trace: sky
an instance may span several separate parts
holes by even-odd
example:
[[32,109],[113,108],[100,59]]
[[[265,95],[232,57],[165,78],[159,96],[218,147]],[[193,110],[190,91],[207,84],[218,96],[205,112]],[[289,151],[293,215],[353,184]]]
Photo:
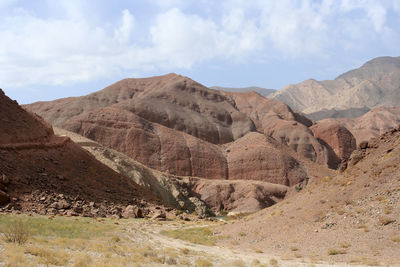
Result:
[[380,56],[400,56],[400,0],[227,0],[221,1],[205,0],[0,0],[0,86],[8,96],[22,104],[71,96],[85,95],[99,90],[124,78],[136,78],[175,73],[187,76],[207,86],[243,87],[254,86],[277,89],[311,78],[319,80],[332,79],[349,70],[359,67],[367,61]]

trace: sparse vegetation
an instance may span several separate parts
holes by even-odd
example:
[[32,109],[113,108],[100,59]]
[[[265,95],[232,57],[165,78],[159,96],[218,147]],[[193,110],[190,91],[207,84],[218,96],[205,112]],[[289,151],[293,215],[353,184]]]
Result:
[[270,265],[274,267],[279,266],[278,261],[276,259],[272,258],[271,258],[269,262]]
[[115,229],[115,225],[109,221],[99,223],[95,220],[91,218],[76,217],[72,218],[62,217],[57,216],[50,220],[45,216],[36,216],[32,217],[24,215],[9,215],[5,216],[0,216],[0,227],[3,231],[11,226],[17,221],[22,221],[31,236],[38,236],[68,238],[79,238],[86,239],[101,236]]
[[3,226],[2,234],[6,242],[17,243],[15,244],[21,245],[25,244],[28,239],[29,235],[29,230],[26,224],[22,220],[18,219],[18,220],[13,221],[8,224]]
[[341,248],[347,248],[351,247],[351,244],[345,241],[343,242],[341,242],[340,245]]
[[202,258],[201,258],[197,259],[196,258],[195,265],[197,267],[211,267],[215,265],[210,261]]
[[238,235],[241,237],[243,237],[247,235],[247,233],[246,233],[242,231],[241,232],[240,231]]
[[213,234],[212,230],[208,227],[197,227],[193,228],[181,229],[175,230],[163,231],[160,233],[170,237],[187,241],[198,244],[211,246],[215,245],[216,239],[216,238]]
[[380,217],[379,219],[379,223],[384,226],[388,225],[389,224],[394,222],[395,220],[393,218],[387,217]]
[[331,256],[333,255],[346,254],[346,251],[342,249],[343,250],[339,249],[331,248],[329,249],[328,250],[328,255],[332,255]]
[[400,242],[400,236],[395,236],[390,239],[394,242]]
[[255,248],[254,251],[256,253],[264,253],[262,252],[264,251],[259,248]]
[[238,267],[246,267],[246,263],[242,260],[238,259],[234,261],[231,263],[231,266]]
[[26,253],[37,257],[38,258],[38,262],[42,264],[60,266],[66,265],[70,257],[69,256],[64,250],[60,250],[48,248],[41,246],[28,246],[25,251]]

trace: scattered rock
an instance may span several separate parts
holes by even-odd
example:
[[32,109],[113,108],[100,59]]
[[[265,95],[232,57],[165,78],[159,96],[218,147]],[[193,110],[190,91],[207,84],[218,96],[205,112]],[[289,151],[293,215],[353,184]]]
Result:
[[71,204],[69,203],[65,200],[61,200],[55,203],[55,208],[59,210],[62,209],[67,209],[71,207]]
[[362,149],[367,149],[368,147],[368,141],[362,141],[361,143],[360,141],[359,148]]
[[359,150],[354,150],[349,159],[348,164],[347,163],[348,167],[350,167],[356,165],[360,160],[364,158],[365,155],[363,151]]

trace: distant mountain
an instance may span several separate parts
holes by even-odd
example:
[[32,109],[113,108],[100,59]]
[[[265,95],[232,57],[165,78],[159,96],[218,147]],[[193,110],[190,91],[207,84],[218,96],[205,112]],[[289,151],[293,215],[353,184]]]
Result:
[[371,138],[376,137],[396,127],[400,124],[400,107],[379,107],[371,110],[362,116],[357,118],[352,119],[344,118],[329,118],[322,120],[318,121],[317,125],[325,124],[334,122],[335,123],[339,123],[347,128],[353,134],[357,141],[358,144],[363,141],[367,141]]
[[[347,110],[352,109],[359,115],[357,112],[381,106],[400,106],[400,57],[380,57],[369,61],[359,68],[345,73],[339,76],[334,80],[318,81],[311,79],[302,82],[298,84],[289,85],[269,96],[269,98],[282,101],[287,104],[292,108],[307,114],[318,112],[325,110]],[[351,117],[351,114],[346,114],[346,117]],[[330,115],[329,111],[326,115]]]
[[276,92],[276,90],[274,89],[268,89],[254,86],[248,87],[237,88],[229,87],[212,86],[211,89],[220,90],[231,92],[249,92],[253,91],[256,92],[265,97],[272,94]]
[[343,110],[329,109],[330,110],[324,109],[323,109],[319,111],[307,114],[306,115],[308,118],[317,121],[328,118],[347,118],[351,119],[352,118],[356,118],[361,116],[368,112],[370,109],[366,107],[362,107],[364,108],[351,108]]

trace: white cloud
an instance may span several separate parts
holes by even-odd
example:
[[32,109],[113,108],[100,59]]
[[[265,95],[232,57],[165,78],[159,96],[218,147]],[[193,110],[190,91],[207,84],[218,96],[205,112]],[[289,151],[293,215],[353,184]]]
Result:
[[133,15],[128,11],[130,10],[125,9],[122,13],[122,23],[120,27],[115,31],[115,38],[118,42],[123,43],[128,43],[130,40],[131,33],[133,29],[134,25],[134,19]]
[[163,14],[157,16],[156,23],[150,30],[155,52],[159,55],[161,60],[166,62],[170,65],[175,63],[179,67],[191,67],[195,62],[214,57],[218,49],[218,31],[217,26],[213,21],[204,19],[196,15],[186,15],[178,9],[174,8]]
[[[389,10],[399,8],[397,1],[360,0],[323,0],[318,2],[309,0],[253,1],[236,0],[226,1],[220,4],[221,9],[212,16],[206,12],[186,13],[176,6],[188,5],[187,1],[171,0],[152,0],[162,8],[157,13],[149,14],[152,25],[146,25],[141,21],[136,19],[135,9],[123,9],[118,19],[101,24],[88,21],[88,7],[80,6],[79,2],[67,0],[60,0],[61,9],[65,9],[66,16],[62,18],[45,18],[26,10],[20,9],[0,18],[0,79],[3,85],[22,86],[39,84],[52,85],[89,81],[105,76],[130,73],[139,73],[145,70],[180,68],[191,68],[197,63],[216,59],[256,61],[269,56],[278,56],[303,57],[309,55],[327,55],[333,49],[357,50],[367,45],[372,40],[382,40],[391,45],[398,43],[398,25],[390,25],[387,18]],[[12,0],[0,0],[0,6],[15,4]],[[147,36],[137,36],[138,32],[145,32]],[[201,0],[203,4],[207,5],[207,1]]]

